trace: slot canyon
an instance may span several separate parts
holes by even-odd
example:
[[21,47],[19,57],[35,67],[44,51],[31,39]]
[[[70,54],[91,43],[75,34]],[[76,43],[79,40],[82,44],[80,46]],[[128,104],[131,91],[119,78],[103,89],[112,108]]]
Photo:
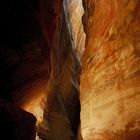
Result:
[[1,2],[0,9],[0,15],[1,19],[0,26],[0,119],[0,140],[140,140],[140,61],[140,0],[19,0],[9,0]]

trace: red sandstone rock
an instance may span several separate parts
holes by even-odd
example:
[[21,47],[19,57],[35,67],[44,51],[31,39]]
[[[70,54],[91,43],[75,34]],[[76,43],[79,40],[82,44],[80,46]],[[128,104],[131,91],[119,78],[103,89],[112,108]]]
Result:
[[83,19],[87,36],[86,43],[86,48],[83,57],[83,68],[81,78],[80,90],[81,112],[81,127],[82,135],[84,140],[94,140],[98,139],[103,140],[112,140],[116,139],[123,140],[136,140],[140,139],[140,97],[139,95],[140,91],[139,84],[140,80],[139,67],[140,63],[139,54],[140,45],[139,41],[140,21],[139,23],[140,16],[139,12],[140,2],[139,0],[122,0],[118,1],[114,0],[102,0],[98,1],[90,0],[86,0],[84,3],[86,12]]

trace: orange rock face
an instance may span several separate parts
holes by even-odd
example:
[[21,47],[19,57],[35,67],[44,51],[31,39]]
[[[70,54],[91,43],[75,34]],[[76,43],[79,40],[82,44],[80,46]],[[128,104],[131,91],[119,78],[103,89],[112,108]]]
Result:
[[140,0],[102,0],[98,1],[92,0],[88,0],[83,2],[85,10],[85,13],[83,18],[84,28],[87,35],[86,46],[83,57],[83,69],[81,77],[80,93],[81,109],[81,127],[82,135],[84,140],[116,140],[136,140],[140,139],[140,89],[139,85],[140,79],[140,52]]

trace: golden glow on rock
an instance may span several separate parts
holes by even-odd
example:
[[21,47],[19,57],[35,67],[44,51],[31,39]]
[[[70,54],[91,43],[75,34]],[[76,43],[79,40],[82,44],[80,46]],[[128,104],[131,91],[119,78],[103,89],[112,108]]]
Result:
[[21,92],[26,92],[26,95],[23,97],[21,99],[18,103],[19,106],[28,112],[32,113],[37,119],[37,123],[41,122],[43,117],[44,103],[43,98],[44,100],[43,96],[44,98],[45,83],[41,81],[38,81],[38,84],[37,82],[32,85],[34,86],[27,87],[23,89],[25,90]]
[[34,116],[37,118],[37,122],[41,122],[43,118],[43,105],[42,105],[43,103],[42,99],[43,101],[43,97],[42,96],[40,97],[36,98],[38,97],[35,98],[31,101],[26,104],[23,105],[22,108],[31,113],[35,115]]

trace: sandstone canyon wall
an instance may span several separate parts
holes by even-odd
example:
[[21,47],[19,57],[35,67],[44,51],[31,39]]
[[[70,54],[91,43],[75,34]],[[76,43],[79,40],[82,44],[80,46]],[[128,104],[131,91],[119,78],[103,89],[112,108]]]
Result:
[[[12,0],[8,13],[7,20],[2,22],[4,30],[2,33],[4,37],[1,39],[0,50],[0,59],[1,57],[0,66],[1,67],[0,74],[1,77],[0,82],[1,86],[2,96],[25,110],[34,114],[37,119],[38,133],[43,139],[74,139],[76,136],[78,127],[80,120],[79,84],[79,79],[81,68],[80,60],[84,49],[84,40],[85,36],[83,32],[81,17],[83,12],[82,1],[73,1],[73,2],[65,0],[64,3],[60,0],[50,0],[52,1],[41,0],[31,1],[33,0],[22,1]],[[6,39],[8,43],[4,43]],[[7,38],[6,32],[9,36]],[[43,118],[43,122],[41,122]]]
[[85,30],[87,36],[86,41],[86,45],[83,57],[83,67],[80,82],[81,119],[81,127],[82,135],[84,140],[139,140],[140,138],[140,72],[140,6],[140,1],[138,0],[83,0],[83,4],[85,9],[85,13],[83,17],[84,30]]
[[[43,96],[44,88],[47,82],[49,75],[49,53],[48,46],[44,38],[37,18],[35,14],[37,10],[36,1],[28,0],[12,0],[8,1],[2,1],[0,8],[0,16],[1,20],[0,27],[0,36],[1,34],[0,43],[0,135],[0,139],[9,140],[31,140],[35,139],[36,127],[36,119],[31,113],[34,113],[37,117],[37,119],[40,118],[40,101]],[[22,110],[21,108],[26,109],[26,111]],[[28,110],[30,113],[27,112]]]
[[[66,1],[62,4],[62,1],[58,1],[58,3],[54,2],[46,3],[40,0],[41,4],[41,17],[40,15],[41,20],[42,30],[44,31],[44,35],[47,41],[50,48],[50,65],[51,71],[50,76],[45,92],[45,99],[44,97],[45,102],[44,117],[42,123],[38,127],[38,133],[41,138],[53,140],[62,139],[75,139],[77,132],[79,123],[80,115],[79,89],[79,78],[81,69],[80,60],[81,52],[81,48],[75,48],[74,43],[74,39],[72,34],[76,27],[71,26],[70,21],[69,12],[67,8]],[[77,26],[81,25],[78,31],[74,31],[77,34],[83,34],[78,38],[84,42],[83,38],[84,34],[83,32],[81,33],[82,27],[82,22],[79,21],[81,14],[81,12],[76,15],[80,16],[78,20]],[[52,18],[47,20],[46,16]],[[50,14],[45,16],[44,13]],[[76,5],[75,9],[80,5]],[[55,6],[55,9],[51,8]],[[76,43],[78,47],[78,41]],[[80,12],[82,10],[79,8]],[[82,49],[85,46],[83,45]],[[76,19],[75,17],[75,21],[77,21]]]
[[[82,5],[82,0],[40,0],[34,1],[30,0],[24,1],[12,0],[14,4],[9,8],[15,11],[7,11],[7,18],[3,18],[1,29],[2,37],[0,43],[0,81],[1,97],[5,98],[15,104],[34,114],[37,119],[37,127],[38,139],[47,140],[71,140],[76,139],[78,127],[81,129],[83,140],[140,140],[140,90],[139,86],[140,78],[139,69],[140,61],[140,0],[83,0],[84,11]],[[24,131],[28,134],[21,133],[20,138],[27,139],[23,137],[29,136],[33,140],[35,136],[35,120],[34,116],[0,99],[1,114],[6,114],[11,114],[11,122],[15,122],[21,124],[16,126],[12,135],[17,135],[17,127],[20,127],[19,132]],[[29,126],[30,131],[26,131],[22,121],[23,119]],[[5,118],[1,115],[1,127]],[[85,35],[82,28],[84,24],[84,30],[86,34],[86,45],[85,42]],[[83,12],[83,24],[81,20]],[[4,123],[8,123],[6,119]]]
[[69,25],[66,25],[70,27],[70,31],[72,36],[73,42],[73,47],[75,50],[79,58],[79,61],[81,61],[82,55],[84,51],[85,45],[85,34],[83,30],[82,18],[84,11],[82,3],[82,0],[64,0],[64,5],[66,13],[66,16],[69,22]]

